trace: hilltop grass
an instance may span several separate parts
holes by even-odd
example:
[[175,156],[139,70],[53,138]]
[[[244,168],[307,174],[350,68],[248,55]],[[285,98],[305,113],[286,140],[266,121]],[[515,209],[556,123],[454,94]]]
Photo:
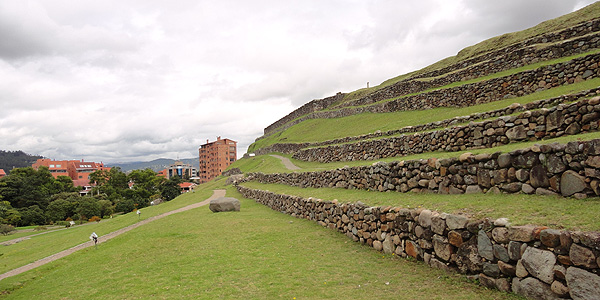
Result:
[[[1,298],[20,299],[178,299],[183,298],[206,299],[358,299],[385,298],[391,295],[405,299],[522,299],[517,296],[483,288],[466,280],[463,276],[432,269],[423,263],[382,254],[369,247],[349,241],[347,237],[309,221],[295,218],[276,212],[243,197],[230,186],[226,195],[241,199],[242,209],[239,213],[212,213],[205,207],[177,214],[152,222],[99,245],[98,249],[87,248],[55,262],[17,276],[0,281]],[[197,197],[194,202],[203,200]]]
[[[381,103],[426,93],[439,90],[448,89],[469,84],[477,83],[489,80],[508,76],[527,71],[538,69],[547,66],[567,62],[582,57],[599,53],[600,49],[595,49],[588,52],[544,61],[515,68],[467,80],[453,82],[445,85],[427,89],[420,92],[413,93],[394,98],[382,100],[368,105],[372,105],[376,103]],[[419,81],[430,81],[435,78],[423,78],[415,80]],[[340,108],[331,105],[331,108],[324,110],[335,110]],[[357,108],[361,106],[353,106]]]
[[[22,266],[88,241],[91,233],[94,232],[101,236],[133,224],[138,222],[138,216],[134,213],[130,213],[111,219],[105,219],[98,223],[92,223],[85,225],[76,226],[65,230],[61,230],[32,237],[15,244],[0,247],[0,274]],[[196,193],[191,193],[182,195],[175,200],[156,206],[149,207],[141,209],[141,218],[145,219],[154,216],[195,203],[199,198],[204,199],[212,195],[212,190],[208,189],[204,189]]]
[[366,89],[362,89],[349,93],[343,100],[348,101],[358,99],[385,87],[406,79],[422,74],[447,67],[478,56],[497,50],[542,34],[562,30],[580,23],[600,17],[600,3],[594,3],[584,8],[572,13],[550,20],[541,23],[528,29],[517,32],[509,33],[488,39],[474,45],[465,48],[460,51],[454,56],[448,57],[422,69],[388,79],[377,86]]
[[582,82],[553,88],[533,93],[525,96],[509,99],[505,99],[477,105],[459,108],[442,107],[433,109],[414,111],[403,111],[387,113],[364,113],[341,118],[327,119],[312,119],[304,121],[289,128],[284,131],[259,140],[252,144],[249,148],[250,152],[278,143],[289,143],[320,142],[350,136],[357,136],[374,132],[379,130],[384,132],[390,130],[448,119],[458,116],[462,116],[504,108],[513,103],[525,104],[538,100],[551,98],[593,88],[600,86],[600,77]]
[[355,202],[359,201],[372,206],[390,206],[410,208],[421,207],[442,212],[458,214],[464,214],[477,218],[488,217],[494,219],[504,217],[508,217],[512,225],[520,225],[531,224],[547,226],[552,228],[589,231],[594,230],[600,230],[600,221],[597,217],[597,212],[600,208],[600,199],[594,198],[580,200],[568,198],[518,194],[476,194],[446,195],[388,192],[384,193],[375,191],[341,189],[337,188],[302,188],[276,184],[263,184],[256,182],[246,182],[241,185],[251,188],[266,190],[281,194],[300,196],[305,198],[312,197],[328,200],[336,199],[341,202]]

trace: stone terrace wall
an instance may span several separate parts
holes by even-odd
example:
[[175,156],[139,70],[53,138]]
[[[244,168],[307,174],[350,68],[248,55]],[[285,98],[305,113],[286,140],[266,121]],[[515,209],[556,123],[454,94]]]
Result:
[[[438,82],[438,86],[447,84],[446,81],[455,82],[468,78],[472,78],[498,71],[516,67],[542,60],[566,56],[581,52],[591,48],[597,48],[598,39],[594,37],[584,37],[576,42],[572,41],[566,41],[560,45],[553,46],[537,51],[533,48],[526,48],[532,45],[543,43],[549,43],[581,36],[598,31],[600,26],[600,20],[596,19],[561,31],[545,34],[511,46],[464,61],[458,64],[410,78],[407,82],[419,78],[435,77],[495,58],[490,64],[470,68],[459,75],[453,75],[443,82]],[[326,108],[343,97],[343,94],[339,93],[335,96],[311,101],[276,122],[265,128],[263,138],[274,133],[278,128],[299,117]],[[364,98],[384,100],[432,87],[430,85],[424,86],[416,81],[408,84],[417,86],[417,90],[394,87],[388,87],[392,90],[378,92],[380,96],[369,95]],[[405,86],[406,80],[397,84]],[[400,94],[393,89],[402,90]],[[379,99],[382,95],[387,98]],[[524,53],[532,53],[527,55]]]
[[600,140],[570,142],[566,144],[553,143],[505,153],[484,154],[474,155],[466,153],[457,158],[401,161],[388,163],[377,162],[371,166],[349,167],[327,171],[273,174],[251,173],[248,179],[266,183],[283,184],[292,186],[320,188],[325,187],[405,192],[423,192],[445,194],[453,194],[491,192],[524,193],[528,194],[574,196],[581,198],[600,195]]
[[593,54],[567,62],[543,67],[538,69],[476,83],[462,85],[457,87],[439,90],[377,103],[367,106],[347,107],[336,110],[314,112],[281,125],[277,130],[281,131],[309,119],[321,119],[338,118],[365,113],[382,113],[415,110],[422,110],[440,107],[462,107],[495,101],[507,98],[522,96],[553,87],[580,82],[584,80],[600,77],[600,69],[598,65],[600,54]]
[[598,130],[600,118],[600,97],[595,97],[591,99],[584,99],[571,104],[561,104],[555,107],[531,111],[526,111],[518,115],[506,116],[478,123],[472,122],[468,125],[451,127],[436,131],[426,132],[347,144],[333,145],[325,147],[303,149],[296,152],[293,157],[300,160],[309,161],[318,161],[324,163],[335,161],[373,160],[382,158],[429,152],[442,151],[452,152],[476,148],[489,148],[517,141],[528,140],[532,141]]
[[522,105],[514,103],[505,108],[463,116],[454,117],[449,119],[396,129],[383,132],[379,131],[374,133],[351,137],[347,137],[320,142],[308,143],[280,143],[265,147],[255,151],[255,155],[263,155],[274,152],[293,154],[301,149],[311,147],[316,147],[346,143],[406,133],[412,133],[440,128],[473,121],[508,115],[518,112],[543,108],[549,108],[558,104],[566,102],[571,102],[583,97],[597,94],[600,88],[589,90],[572,94],[547,99],[539,100]]
[[273,133],[276,129],[280,127],[286,123],[291,121],[301,116],[317,111],[322,110],[328,107],[333,103],[340,100],[344,97],[344,93],[339,93],[334,96],[328,97],[326,98],[313,100],[297,109],[264,129],[264,136],[269,135]]
[[600,293],[599,259],[600,249],[600,232],[573,232],[537,226],[509,226],[505,219],[491,220],[473,220],[464,216],[433,212],[428,210],[391,207],[368,207],[360,203],[338,203],[278,194],[238,186],[238,190],[247,198],[251,198],[275,210],[297,217],[314,221],[325,227],[341,232],[354,241],[369,245],[379,251],[404,257],[411,257],[423,261],[432,267],[467,274],[476,274],[481,284],[488,287],[519,294],[532,299],[596,299]]
[[600,48],[600,32],[596,34],[585,36],[555,44],[549,46],[541,49],[535,46],[525,48],[515,49],[513,52],[507,53],[488,62],[475,65],[467,68],[430,81],[418,81],[412,80],[397,83],[368,95],[360,99],[343,103],[339,107],[367,105],[380,101],[419,92],[453,83],[493,74],[499,72],[520,67],[544,60],[548,60],[572,55],[585,52],[594,49]]

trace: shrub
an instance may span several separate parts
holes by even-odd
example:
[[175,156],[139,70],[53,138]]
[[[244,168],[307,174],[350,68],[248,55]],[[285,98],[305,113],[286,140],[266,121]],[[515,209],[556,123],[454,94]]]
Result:
[[14,226],[7,224],[0,224],[0,234],[7,235],[11,233],[15,230]]
[[35,231],[40,231],[47,230],[47,227],[43,226],[38,226],[33,229]]
[[92,217],[87,221],[91,222],[96,221],[96,222],[100,222],[101,218],[98,216],[94,216]]

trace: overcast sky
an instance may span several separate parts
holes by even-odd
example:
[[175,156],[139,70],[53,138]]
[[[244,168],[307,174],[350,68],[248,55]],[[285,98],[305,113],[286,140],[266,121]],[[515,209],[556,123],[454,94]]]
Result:
[[238,156],[242,156],[264,128],[310,100],[352,91],[421,68],[446,57],[454,55],[462,48],[494,36],[527,28],[578,9],[595,1],[565,0],[483,0],[355,1],[325,0],[277,1],[119,0],[90,1],[86,0],[21,0],[17,1],[0,1],[0,150],[19,150],[56,159],[82,159],[107,162],[125,162],[160,158],[197,157],[199,145],[220,136],[238,141]]

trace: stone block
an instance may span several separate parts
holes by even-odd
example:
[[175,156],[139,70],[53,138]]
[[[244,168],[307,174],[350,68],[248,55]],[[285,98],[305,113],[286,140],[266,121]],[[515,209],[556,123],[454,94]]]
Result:
[[583,191],[586,187],[585,178],[581,176],[576,172],[571,170],[567,170],[562,174],[560,182],[560,191],[563,196],[570,196],[576,193]]
[[488,260],[492,261],[494,258],[493,249],[491,241],[485,232],[486,231],[480,230],[477,237],[477,246],[479,253],[480,256]]
[[449,230],[464,229],[469,221],[469,220],[466,216],[460,215],[448,214],[446,217],[446,226],[447,224]]
[[560,299],[551,289],[549,285],[544,283],[533,277],[529,277],[522,279],[515,277],[512,282],[512,291],[516,294],[523,296],[529,299],[559,300]]
[[541,243],[548,247],[554,248],[560,245],[560,237],[561,233],[559,230],[551,229],[545,229],[541,231],[540,236]]
[[210,201],[209,208],[212,212],[221,212],[236,211],[240,211],[240,201],[237,199],[229,197],[222,197]]
[[528,247],[525,251],[522,256],[521,262],[528,272],[528,273],[542,281],[550,285],[554,279],[554,273],[553,268],[556,263],[556,258],[554,254],[550,251],[542,250],[532,247]]
[[535,227],[533,226],[528,225],[525,225],[521,226],[513,226],[509,228],[508,229],[508,238],[513,241],[525,242],[529,242],[533,240],[534,239],[534,235]]
[[574,300],[585,299],[597,299],[600,294],[600,276],[597,275],[576,267],[568,267],[566,277],[567,285],[570,290],[570,295]]
[[571,262],[576,266],[581,266],[585,267],[589,269],[594,269],[599,267],[596,261],[596,257],[593,252],[593,251],[585,247],[583,247],[577,244],[572,244],[570,248],[569,255]]

